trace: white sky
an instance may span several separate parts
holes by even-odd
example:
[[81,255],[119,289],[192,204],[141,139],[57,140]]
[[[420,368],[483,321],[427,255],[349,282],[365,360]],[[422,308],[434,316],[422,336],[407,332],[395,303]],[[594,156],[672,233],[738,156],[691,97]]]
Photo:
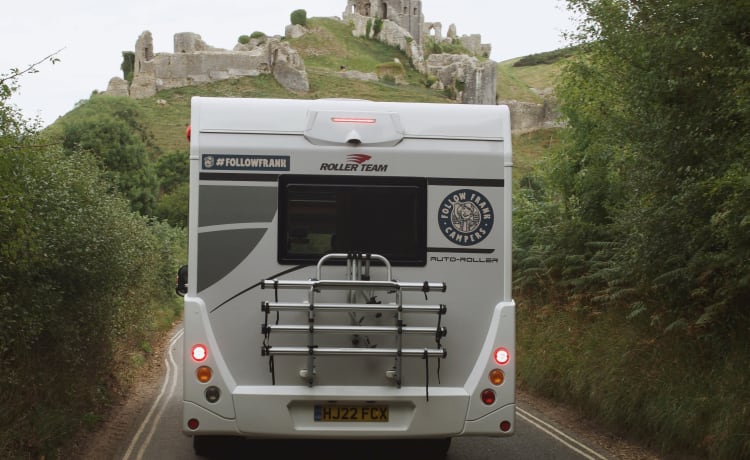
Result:
[[[285,26],[290,23],[290,13],[296,9],[306,9],[308,17],[340,17],[346,6],[346,0],[270,0],[266,2],[255,0],[180,0],[130,0],[114,2],[109,0],[9,0],[4,3],[0,17],[0,74],[7,75],[12,68],[23,68],[61,49],[57,56],[61,61],[55,65],[44,63],[38,66],[38,73],[21,77],[21,90],[10,100],[29,118],[39,116],[45,126],[72,109],[78,101],[88,99],[94,90],[105,91],[110,77],[121,76],[122,51],[132,51],[139,35],[147,29],[153,33],[155,52],[173,52],[173,35],[180,32],[198,33],[209,46],[231,49],[240,35],[260,31],[270,35],[283,35]],[[575,27],[563,0],[423,0],[423,13],[427,22],[442,22],[444,36],[450,24],[456,25],[458,35],[482,34],[482,42],[492,44],[492,59],[498,62],[529,54],[553,50],[567,45],[561,34]]]

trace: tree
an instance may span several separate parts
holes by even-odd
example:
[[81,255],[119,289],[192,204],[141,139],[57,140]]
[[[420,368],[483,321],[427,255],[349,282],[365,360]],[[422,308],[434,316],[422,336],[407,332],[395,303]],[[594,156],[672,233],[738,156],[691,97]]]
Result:
[[0,313],[0,404],[6,417],[0,420],[0,458],[37,458],[58,456],[58,448],[81,428],[82,421],[97,413],[112,395],[111,388],[125,381],[121,370],[130,366],[133,349],[151,338],[155,320],[173,297],[172,275],[176,266],[175,245],[184,243],[172,228],[131,212],[130,205],[121,196],[112,194],[96,157],[81,151],[68,156],[57,141],[36,128],[8,103],[18,86],[18,77],[29,70],[1,76],[0,111],[0,193]]
[[64,121],[63,132],[63,146],[70,155],[82,151],[92,153],[100,162],[106,176],[119,192],[129,200],[132,209],[144,215],[150,215],[154,212],[158,187],[158,178],[150,158],[155,155],[149,153],[149,134],[145,127],[139,124],[137,107],[129,99],[109,96],[101,96],[93,98],[77,110],[74,116]]
[[20,86],[18,82],[19,78],[26,74],[32,74],[38,72],[38,66],[45,62],[49,62],[54,65],[60,61],[57,55],[63,50],[61,49],[29,65],[25,68],[12,68],[8,73],[0,74],[0,138],[5,140],[22,139],[35,132],[39,127],[39,121],[34,121],[26,120],[15,106],[11,104],[10,100],[13,94],[19,90]]
[[[526,239],[546,251],[549,261],[557,261],[561,278],[587,294],[587,298],[610,302],[629,302],[635,314],[646,311],[662,326],[716,338],[740,329],[750,321],[750,314],[744,305],[750,294],[750,91],[750,5],[745,1],[688,0],[660,1],[568,0],[569,7],[584,19],[574,37],[582,50],[566,69],[558,89],[561,110],[568,122],[566,141],[538,183],[547,187],[545,194],[556,202],[556,230],[538,234],[547,240]],[[522,210],[521,215],[534,215],[538,208]]]

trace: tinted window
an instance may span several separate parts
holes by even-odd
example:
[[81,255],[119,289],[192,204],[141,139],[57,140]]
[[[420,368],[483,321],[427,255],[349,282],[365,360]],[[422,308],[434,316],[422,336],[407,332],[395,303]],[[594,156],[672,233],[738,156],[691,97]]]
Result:
[[330,176],[295,176],[288,175],[280,177],[279,190],[279,262],[284,263],[316,262],[325,253],[367,253],[384,255],[395,265],[424,265],[426,261],[426,183],[425,179],[403,178],[373,178]]

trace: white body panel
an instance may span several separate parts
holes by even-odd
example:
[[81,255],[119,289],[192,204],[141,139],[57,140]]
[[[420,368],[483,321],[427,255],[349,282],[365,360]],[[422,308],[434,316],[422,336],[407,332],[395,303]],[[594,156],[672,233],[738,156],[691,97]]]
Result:
[[[417,438],[473,435],[504,436],[513,434],[515,421],[515,306],[511,293],[511,140],[508,107],[437,104],[384,103],[346,100],[192,99],[189,243],[189,284],[185,302],[185,328],[183,430],[188,435],[234,435],[252,437],[359,438]],[[372,235],[393,232],[395,241],[402,237],[402,225],[411,218],[418,244],[406,247],[410,255],[399,263],[400,254],[389,254],[390,274],[383,264],[372,263],[370,280],[445,284],[446,288],[393,294],[362,289],[283,289],[262,281],[359,280],[361,266],[354,278],[349,267],[336,263],[316,267],[316,262],[294,261],[315,245],[335,245],[336,234],[308,232],[292,237],[292,195],[308,190],[330,192],[328,181],[349,190],[385,185],[387,203],[368,202],[368,209],[356,208],[355,224],[379,229]],[[387,408],[388,421],[332,422],[315,418],[327,406]],[[307,305],[354,303],[384,306],[382,311],[353,312],[290,310],[262,310],[262,304]],[[395,322],[405,328],[398,333],[323,333],[322,328],[391,327]],[[432,315],[386,310],[391,305],[446,306],[445,313]],[[415,217],[403,210],[396,185],[415,197]],[[408,336],[406,327],[447,329],[445,336]],[[312,325],[321,329],[303,333],[268,332],[287,324]],[[348,216],[301,215],[315,226],[343,220]],[[315,357],[298,354],[270,356],[286,347],[312,349]],[[190,352],[197,343],[208,349],[206,360],[196,363]],[[492,357],[498,347],[510,354],[510,362],[499,366]],[[195,378],[198,366],[211,367],[211,379],[204,383]],[[435,351],[435,357],[406,357],[405,349]],[[501,369],[506,379],[496,386],[487,378],[492,369]],[[483,390],[493,390],[495,401],[487,405],[479,396]],[[379,304],[368,304],[354,297],[376,295]],[[206,393],[218,390],[219,400],[208,402]],[[384,353],[395,347],[399,358]]]

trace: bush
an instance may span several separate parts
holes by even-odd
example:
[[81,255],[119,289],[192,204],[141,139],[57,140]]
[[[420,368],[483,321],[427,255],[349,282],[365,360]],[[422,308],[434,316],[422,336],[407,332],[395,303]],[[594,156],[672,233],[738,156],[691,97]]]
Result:
[[3,314],[0,329],[0,404],[6,416],[0,424],[0,458],[38,458],[48,454],[81,426],[83,420],[112,397],[108,389],[118,379],[116,360],[135,345],[147,340],[152,332],[155,312],[174,301],[170,296],[174,269],[177,265],[175,249],[183,244],[177,233],[167,237],[169,230],[130,211],[128,202],[109,193],[93,155],[67,156],[59,149],[3,149],[0,158],[0,193],[5,203],[0,209],[0,310]]
[[292,12],[290,16],[291,24],[294,25],[299,25],[305,27],[307,24],[307,11],[303,9],[299,9]]
[[553,64],[561,60],[566,59],[574,55],[577,51],[577,47],[569,47],[552,51],[528,55],[521,58],[512,65],[515,67],[532,66],[546,64]]
[[250,38],[254,39],[258,39],[265,38],[266,36],[266,34],[260,31],[254,31],[250,36]]
[[238,43],[245,45],[249,43],[251,38],[250,36],[246,35],[241,35],[238,39]]
[[423,83],[426,88],[432,88],[434,84],[438,82],[438,77],[434,75],[425,75],[423,79]]
[[130,201],[132,209],[144,215],[151,215],[154,209],[158,185],[158,180],[150,158],[157,156],[158,151],[151,143],[149,131],[146,127],[140,125],[140,115],[136,105],[130,99],[107,96],[94,97],[75,112],[74,116],[67,119],[63,126],[63,145],[67,153],[73,155],[83,151],[93,154],[105,172],[105,176],[115,189]]
[[382,30],[383,24],[383,20],[380,18],[376,18],[373,25],[373,32],[374,36],[377,36]]
[[123,61],[121,65],[121,69],[123,72],[123,79],[127,80],[128,82],[132,82],[133,78],[134,67],[135,61],[135,53],[131,51],[122,51]]
[[406,73],[404,66],[399,62],[387,62],[376,65],[375,72],[381,80],[389,84],[395,84],[399,78],[403,78]]
[[471,52],[458,42],[454,41],[438,41],[433,37],[429,37],[424,45],[425,53],[425,57],[426,57],[432,54],[457,54],[472,55]]

